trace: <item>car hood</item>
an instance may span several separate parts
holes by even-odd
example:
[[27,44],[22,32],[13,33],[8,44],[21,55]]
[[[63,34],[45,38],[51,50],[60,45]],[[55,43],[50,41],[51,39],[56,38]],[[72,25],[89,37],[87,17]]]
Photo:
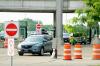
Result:
[[20,45],[29,45],[38,44],[40,42],[21,42]]

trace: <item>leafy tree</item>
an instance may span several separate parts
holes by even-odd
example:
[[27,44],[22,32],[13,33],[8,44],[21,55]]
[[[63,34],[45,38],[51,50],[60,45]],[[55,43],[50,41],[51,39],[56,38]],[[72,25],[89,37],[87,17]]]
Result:
[[[20,24],[20,26],[27,26],[27,30],[30,31],[35,31],[36,29],[36,24],[38,24],[38,21],[33,20],[28,18],[26,18],[22,20],[19,20]],[[49,31],[53,29],[53,25],[42,25],[42,29],[44,29]],[[42,21],[39,21],[40,24],[42,24]]]
[[68,33],[82,33],[86,35],[87,31],[86,28],[87,30],[86,26],[82,25],[72,25],[74,26],[70,25],[65,25],[64,28]]
[[0,23],[0,32],[4,30],[4,24],[2,23]]
[[93,28],[97,29],[97,35],[99,32],[99,28],[98,30],[99,26],[98,23],[100,20],[100,0],[84,0],[82,1],[86,4],[86,8],[81,9],[77,9],[76,12],[77,14],[78,12],[78,17],[74,17],[73,20],[73,22],[78,23],[78,22],[82,24],[83,24],[87,23],[87,27],[88,26],[90,30],[89,29],[90,35],[90,43],[91,41],[91,36],[92,30]]
[[51,31],[53,29],[53,25],[43,25],[43,27],[42,28],[46,30]]
[[71,25],[64,25],[64,30],[69,33],[74,33],[74,27]]
[[[27,26],[27,30],[30,31],[35,31],[36,27],[36,24],[39,22],[28,18],[26,18],[22,20],[19,20],[21,26]],[[39,23],[42,24],[41,20]]]

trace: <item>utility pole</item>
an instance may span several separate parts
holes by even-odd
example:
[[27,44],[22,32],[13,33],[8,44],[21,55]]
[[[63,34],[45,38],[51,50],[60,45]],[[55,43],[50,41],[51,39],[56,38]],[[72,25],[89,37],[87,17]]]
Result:
[[[53,58],[57,59],[58,54],[62,54],[62,53],[58,52],[62,50],[60,49],[63,42],[62,40],[63,34],[63,27],[62,20],[63,6],[63,0],[56,0],[56,12],[54,14],[54,33],[53,46],[53,52],[51,58]],[[59,49],[58,50],[58,48],[59,48]]]
[[62,43],[63,30],[62,18],[63,8],[63,0],[56,0],[56,59],[57,57],[57,52],[58,50],[57,49]]

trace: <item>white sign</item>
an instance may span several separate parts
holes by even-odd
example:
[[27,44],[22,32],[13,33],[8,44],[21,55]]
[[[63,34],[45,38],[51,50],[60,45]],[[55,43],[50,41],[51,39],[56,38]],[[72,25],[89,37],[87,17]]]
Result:
[[36,29],[36,34],[41,34],[41,29]]
[[19,23],[14,21],[7,21],[9,22],[5,22],[5,28],[4,29],[6,38],[7,37],[11,37],[15,38],[19,37]]
[[41,24],[36,24],[36,32],[37,34],[41,34]]
[[13,38],[9,38],[8,41],[8,55],[10,56],[14,56],[14,39]]

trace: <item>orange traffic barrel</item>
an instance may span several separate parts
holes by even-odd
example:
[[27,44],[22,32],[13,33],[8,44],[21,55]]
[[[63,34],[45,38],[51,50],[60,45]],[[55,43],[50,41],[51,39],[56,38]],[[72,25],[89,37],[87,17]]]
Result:
[[97,60],[95,59],[100,60],[100,44],[93,44],[93,52],[92,56],[93,54],[93,59],[95,60]]
[[74,58],[77,59],[82,59],[82,47],[80,43],[76,43],[78,44],[75,44],[74,49]]
[[8,48],[8,39],[6,37],[4,43],[4,48]]
[[63,59],[66,60],[71,60],[71,44],[69,43],[65,43],[64,46],[64,55]]

